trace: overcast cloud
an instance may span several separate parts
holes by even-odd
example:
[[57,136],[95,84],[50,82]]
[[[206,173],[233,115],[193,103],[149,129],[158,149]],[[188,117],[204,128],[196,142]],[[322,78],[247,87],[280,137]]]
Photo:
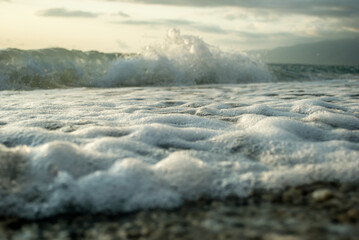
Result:
[[[359,0],[285,0],[287,1],[279,0],[175,0],[171,1],[165,0],[106,0],[104,1],[121,2],[127,2],[147,4],[156,4],[176,6],[181,6],[204,7],[216,9],[220,7],[233,7],[232,11],[236,9],[242,10],[242,14],[228,14],[222,17],[229,21],[244,20],[249,16],[253,22],[282,21],[287,17],[298,15],[321,19],[328,19],[335,23],[335,28],[333,25],[332,29],[335,33],[340,27],[340,31],[349,35],[339,36],[340,37],[345,37],[353,35],[359,36]],[[217,27],[210,27],[208,24],[207,30],[214,30],[213,32],[221,33]],[[319,25],[311,27],[324,32],[326,31],[320,28],[324,27]],[[197,25],[198,29],[206,30],[206,26],[201,26]],[[243,14],[243,10],[248,11]]]
[[[359,38],[359,0],[229,0],[98,0],[34,1],[28,2],[24,0],[0,0],[0,21],[9,23],[4,26],[0,25],[0,47],[18,47],[18,43],[24,38],[26,31],[16,26],[25,23],[42,33],[44,41],[39,41],[35,38],[28,42],[28,48],[43,47],[43,42],[51,46],[61,46],[75,48],[98,49],[108,51],[125,48],[130,51],[134,51],[155,41],[160,41],[167,30],[174,27],[179,29],[185,34],[199,36],[207,42],[225,49],[238,49],[242,50],[257,49],[267,49],[295,44],[335,39],[352,38]],[[54,38],[49,32],[65,25],[66,34],[73,36],[73,40]],[[38,16],[45,17],[58,17],[50,24],[40,24]],[[77,33],[80,28],[86,41],[71,32]],[[5,43],[4,36],[12,40],[13,44]],[[69,26],[67,18],[77,18]],[[8,31],[8,27],[12,22],[14,31]]]
[[[239,37],[244,41],[277,41],[285,44],[286,40],[293,43],[329,39],[359,37],[359,0],[252,0],[174,0],[170,1],[166,0],[112,0],[112,2],[128,2],[146,4],[158,4],[170,6],[178,6],[197,7],[200,9],[213,9],[213,13],[225,12],[229,10],[228,13],[223,15],[223,19],[229,21],[233,21],[233,29],[219,25],[217,26],[203,23],[199,24],[193,23],[187,25],[203,32],[214,33],[225,33],[232,34]],[[244,27],[242,22],[247,22],[248,25]],[[286,30],[280,27],[287,25]],[[272,31],[265,31],[268,27]],[[227,7],[225,11],[221,7]],[[251,23],[254,27],[249,27]]]

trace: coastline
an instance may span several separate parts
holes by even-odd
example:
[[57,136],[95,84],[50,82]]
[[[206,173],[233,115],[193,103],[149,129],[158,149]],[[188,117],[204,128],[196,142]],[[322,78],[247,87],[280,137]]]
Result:
[[229,197],[225,199],[201,199],[187,203],[175,209],[167,210],[158,209],[138,211],[131,213],[112,215],[93,215],[81,214],[56,216],[35,221],[15,218],[0,218],[0,239],[87,239],[101,239],[105,240],[114,239],[209,239],[263,239],[267,240],[276,239],[286,240],[313,239],[356,239],[359,234],[359,186],[355,184],[315,183],[303,186],[291,187],[277,193],[269,192],[256,192],[245,198]]

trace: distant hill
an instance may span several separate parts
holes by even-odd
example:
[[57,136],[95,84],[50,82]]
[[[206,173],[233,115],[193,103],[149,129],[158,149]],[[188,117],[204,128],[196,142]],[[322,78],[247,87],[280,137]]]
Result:
[[250,51],[249,54],[257,56],[263,61],[267,63],[277,63],[300,64],[309,64],[332,65],[359,65],[359,37],[354,39],[348,39],[325,41],[313,43],[309,43],[296,45],[288,47],[279,47],[272,50],[264,50]]

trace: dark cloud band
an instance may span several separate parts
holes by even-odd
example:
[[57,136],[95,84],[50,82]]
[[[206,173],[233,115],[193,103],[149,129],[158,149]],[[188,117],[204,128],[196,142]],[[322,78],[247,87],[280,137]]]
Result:
[[49,9],[43,10],[38,12],[37,15],[41,16],[52,17],[70,17],[89,18],[95,18],[100,14],[96,14],[91,12],[79,11],[70,11],[63,8],[51,8],[53,9]]
[[354,16],[359,17],[359,0],[289,0],[285,1],[281,0],[205,0],[175,0],[171,1],[165,0],[106,0],[108,1],[127,2],[149,4],[159,4],[164,5],[185,6],[210,7],[236,7],[260,9],[265,9],[277,12],[280,12],[288,14],[294,14],[313,15],[322,16],[345,17],[352,17]]
[[163,19],[159,20],[155,20],[147,21],[138,20],[116,21],[111,23],[117,24],[136,25],[148,26],[155,27],[153,26],[172,27],[181,27],[185,26],[193,28],[199,30],[203,32],[216,33],[224,34],[229,33],[229,32],[225,30],[218,26],[212,25],[207,25],[198,23],[191,21],[179,19]]

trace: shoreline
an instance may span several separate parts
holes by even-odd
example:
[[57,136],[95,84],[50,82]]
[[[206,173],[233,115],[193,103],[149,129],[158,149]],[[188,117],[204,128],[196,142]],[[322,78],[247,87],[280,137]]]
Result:
[[0,218],[0,239],[89,239],[164,239],[263,239],[267,240],[276,239],[296,240],[303,239],[356,239],[359,234],[359,186],[354,184],[316,183],[297,187],[291,187],[279,192],[255,192],[246,198],[229,197],[225,199],[200,199],[196,201],[187,202],[176,209],[168,210],[158,209],[137,211],[130,213],[121,213],[114,215],[69,214],[37,220],[29,220],[14,218]]

